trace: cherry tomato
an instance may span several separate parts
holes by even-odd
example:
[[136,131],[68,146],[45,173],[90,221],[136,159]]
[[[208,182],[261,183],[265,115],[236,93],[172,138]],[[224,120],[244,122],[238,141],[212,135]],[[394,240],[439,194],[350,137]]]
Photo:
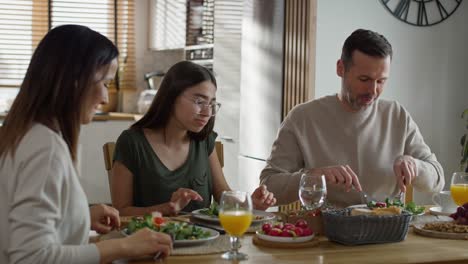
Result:
[[153,217],[153,221],[154,225],[158,226],[162,225],[165,221],[166,220],[162,217]]
[[376,207],[380,208],[384,208],[388,206],[387,205],[385,202],[376,202]]

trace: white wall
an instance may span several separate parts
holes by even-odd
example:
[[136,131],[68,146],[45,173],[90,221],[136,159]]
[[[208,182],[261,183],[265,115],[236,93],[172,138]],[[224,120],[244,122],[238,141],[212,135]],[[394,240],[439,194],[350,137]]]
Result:
[[79,140],[80,144],[80,162],[79,166],[80,170],[80,182],[87,196],[89,203],[111,203],[110,192],[107,173],[105,169],[103,151],[103,145],[107,142],[116,141],[122,131],[129,128],[133,121],[93,121],[92,123],[82,126]]
[[[446,188],[449,188],[451,174],[458,169],[461,147],[459,143],[461,136],[464,131],[464,123],[460,116],[463,109],[468,108],[468,71],[466,65],[468,61],[468,4],[465,0],[455,13],[444,22],[430,27],[417,27],[406,24],[398,20],[389,13],[378,0],[318,0],[316,67],[316,98],[338,92],[340,88],[340,80],[335,73],[336,62],[341,53],[341,48],[346,37],[357,28],[371,29],[380,33],[387,37],[394,49],[394,54],[390,78],[384,91],[382,97],[397,100],[407,108],[418,125],[424,137],[426,142],[437,156],[445,171],[446,181]],[[428,195],[416,194],[416,201],[428,202]]]

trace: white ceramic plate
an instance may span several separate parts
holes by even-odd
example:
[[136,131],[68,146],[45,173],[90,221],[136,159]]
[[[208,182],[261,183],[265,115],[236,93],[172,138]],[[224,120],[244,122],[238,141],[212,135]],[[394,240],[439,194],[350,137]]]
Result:
[[[349,208],[367,208],[369,207],[365,204],[355,204],[357,205],[353,205],[346,207]],[[424,210],[422,213],[418,214],[413,214],[413,216],[420,216],[425,214]]]
[[309,241],[313,239],[315,235],[313,234],[309,236],[293,237],[287,237],[273,236],[262,234],[260,231],[256,231],[256,234],[260,239],[268,241],[286,243],[298,243],[305,242]]
[[429,210],[431,214],[435,215],[450,216],[451,213],[454,213],[452,212],[444,212],[440,209],[442,208],[437,206],[435,207],[431,207]]
[[[274,219],[275,215],[271,213],[263,211],[257,210],[253,210],[254,218],[252,222],[252,224],[258,224],[266,221],[270,221]],[[201,210],[203,210],[204,209],[199,209],[197,210],[192,211],[192,216],[195,218],[203,220],[212,222],[219,223],[219,218],[216,216],[212,216],[200,213]],[[255,217],[257,217],[260,219],[255,219]]]
[[[216,231],[212,229],[199,226],[196,226],[204,231],[208,231],[210,234],[210,236],[206,238],[193,240],[174,240],[173,245],[176,246],[189,246],[201,244],[215,239],[218,238],[220,234]],[[123,229],[121,232],[124,236],[128,236],[127,229]]]
[[355,204],[357,205],[353,205],[346,207],[349,208],[367,208],[367,205],[365,204]]

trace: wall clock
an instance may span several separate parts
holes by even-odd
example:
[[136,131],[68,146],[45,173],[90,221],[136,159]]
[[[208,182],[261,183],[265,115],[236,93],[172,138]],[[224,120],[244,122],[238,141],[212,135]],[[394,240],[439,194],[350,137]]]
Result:
[[391,14],[398,19],[406,23],[416,26],[431,26],[439,23],[445,20],[453,14],[461,4],[463,0],[381,0],[382,3]]

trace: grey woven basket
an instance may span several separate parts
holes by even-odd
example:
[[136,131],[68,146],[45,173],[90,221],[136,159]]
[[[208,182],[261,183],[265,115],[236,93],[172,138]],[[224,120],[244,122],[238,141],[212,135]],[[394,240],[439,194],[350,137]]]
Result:
[[409,223],[411,219],[411,214],[403,211],[401,215],[391,215],[373,216],[365,215],[351,216],[350,213],[351,209],[346,209],[323,211],[325,234],[329,240],[348,245],[354,245],[380,243],[385,243],[398,242],[405,239],[409,228]]

